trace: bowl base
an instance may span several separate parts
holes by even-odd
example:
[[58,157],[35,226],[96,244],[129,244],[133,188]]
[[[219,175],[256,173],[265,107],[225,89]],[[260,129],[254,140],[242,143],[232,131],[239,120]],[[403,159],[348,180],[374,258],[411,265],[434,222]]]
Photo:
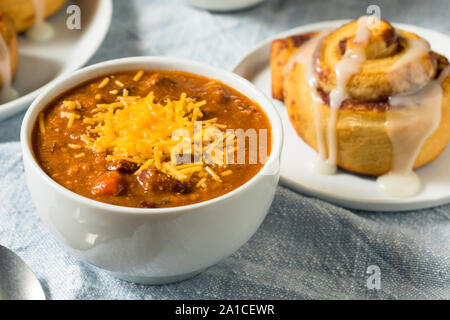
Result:
[[169,284],[173,283],[178,282],[192,278],[196,276],[206,269],[202,269],[193,272],[180,275],[171,276],[157,277],[136,276],[119,274],[115,273],[110,273],[115,277],[122,280],[139,284],[150,285],[160,285]]

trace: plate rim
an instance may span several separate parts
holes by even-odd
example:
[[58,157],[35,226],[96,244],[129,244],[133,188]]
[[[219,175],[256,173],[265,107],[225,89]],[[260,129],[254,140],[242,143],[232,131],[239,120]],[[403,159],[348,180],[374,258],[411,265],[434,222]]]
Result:
[[[100,46],[103,42],[107,34],[111,24],[113,12],[113,5],[112,0],[97,0],[98,6],[94,19],[99,16],[99,12],[103,12],[102,15],[106,19],[101,29],[98,30],[98,42],[93,44],[89,50],[86,50],[86,54],[69,68],[42,86],[28,93],[13,100],[0,105],[0,122],[5,120],[28,108],[31,103],[45,88],[65,74],[75,71],[85,65],[94,55],[98,50]],[[3,117],[4,113],[7,115]]]
[[[435,198],[435,197],[424,200],[414,200],[406,202],[402,202],[403,198],[395,199],[397,198],[376,199],[365,201],[361,201],[356,198],[352,198],[345,196],[336,196],[315,188],[310,188],[297,182],[291,177],[287,177],[281,173],[280,178],[280,184],[293,190],[304,194],[308,196],[312,196],[346,208],[375,212],[410,211],[436,207],[445,204],[450,203],[450,196]],[[235,72],[245,61],[250,56],[258,51],[262,50],[267,46],[275,39],[291,36],[299,33],[303,33],[321,30],[338,26],[352,21],[352,19],[339,19],[337,20],[329,20],[298,26],[281,32],[271,36],[259,42],[237,60],[233,66],[231,71]],[[408,24],[392,22],[393,26],[413,32],[418,33],[425,31],[448,39],[450,44],[450,36],[435,30]],[[270,95],[269,98],[273,100]]]

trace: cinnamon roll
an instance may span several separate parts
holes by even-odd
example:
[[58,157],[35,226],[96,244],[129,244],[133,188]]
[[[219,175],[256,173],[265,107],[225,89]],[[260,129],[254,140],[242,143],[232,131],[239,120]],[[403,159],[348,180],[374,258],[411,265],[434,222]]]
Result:
[[0,103],[9,101],[17,97],[17,92],[10,86],[15,76],[18,63],[18,52],[17,37],[14,26],[13,20],[4,12],[0,11],[0,88]]
[[316,168],[325,173],[334,173],[336,166],[352,172],[374,176],[382,176],[378,180],[382,190],[393,196],[411,196],[419,191],[419,182],[412,170],[435,160],[447,145],[450,138],[450,73],[449,62],[444,56],[432,51],[428,42],[417,35],[403,30],[396,29],[386,21],[371,21],[369,17],[362,17],[337,29],[274,40],[271,49],[272,97],[284,101],[292,124],[299,136],[319,153]]
[[19,33],[23,32],[34,26],[40,26],[38,31],[41,37],[44,33],[47,33],[46,37],[48,37],[49,32],[51,32],[47,26],[44,31],[43,23],[45,19],[51,16],[59,10],[66,1],[64,0],[0,0],[0,10],[7,13],[14,20],[16,31]]

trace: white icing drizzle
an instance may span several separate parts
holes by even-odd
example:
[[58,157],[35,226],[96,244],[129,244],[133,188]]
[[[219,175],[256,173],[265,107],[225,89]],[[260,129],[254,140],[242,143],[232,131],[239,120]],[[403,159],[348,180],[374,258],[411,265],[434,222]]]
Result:
[[397,73],[396,79],[404,79],[401,81],[390,81],[394,92],[403,92],[407,91],[407,86],[413,84],[419,85],[428,81],[429,77],[428,73],[424,67],[420,64],[413,67],[408,65],[415,61],[419,61],[421,57],[425,56],[431,50],[429,43],[423,39],[411,39],[413,38],[407,40],[407,49],[403,55],[392,66],[388,72]]
[[[325,147],[325,138],[323,133],[322,112],[321,106],[324,102],[321,96],[317,92],[318,86],[318,82],[314,72],[313,59],[313,54],[311,54],[307,62],[306,75],[307,80],[310,87],[311,96],[312,96],[314,112],[315,124],[315,128],[317,140],[318,150],[318,156],[313,164],[313,167],[317,172],[328,175],[334,174],[336,171],[336,166],[325,157],[326,152]],[[323,34],[317,41],[321,40],[324,36]]]
[[53,37],[55,33],[55,31],[52,25],[45,21],[44,17],[45,13],[45,0],[32,0],[33,5],[35,10],[35,23],[27,30],[26,35],[29,39],[37,42],[41,42],[46,41]]
[[296,55],[290,60],[285,69],[285,73],[286,75],[295,63],[302,63],[306,68],[306,78],[311,90],[310,89],[313,104],[315,119],[315,125],[317,137],[318,153],[317,161],[313,165],[314,168],[324,174],[333,174],[335,170],[333,166],[329,166],[327,161],[325,158],[325,143],[323,133],[323,125],[321,122],[322,115],[320,105],[325,103],[317,92],[318,82],[314,74],[313,60],[314,52],[318,44],[331,30],[323,30],[303,44]]
[[330,92],[330,116],[328,128],[328,159],[326,160],[325,167],[323,164],[315,167],[322,173],[331,174],[336,173],[337,163],[337,145],[336,128],[338,111],[343,101],[349,98],[346,87],[349,80],[352,76],[360,71],[361,66],[366,60],[365,50],[369,42],[371,32],[368,27],[368,16],[364,16],[358,19],[358,28],[353,42],[354,46],[347,50],[339,63],[336,64],[335,68],[337,87]]
[[[404,92],[403,86],[419,83],[429,82],[426,86],[415,91],[393,96],[389,98],[391,109],[387,111],[387,120],[385,125],[393,147],[393,163],[391,171],[377,178],[377,187],[386,194],[393,197],[407,197],[416,194],[420,189],[420,180],[413,170],[414,163],[425,141],[438,127],[440,122],[443,91],[441,84],[450,74],[450,66],[443,70],[438,79],[428,81],[428,75],[425,69],[417,66],[413,68],[407,66],[422,57],[430,51],[429,43],[422,39],[408,39],[408,49],[398,61],[391,67],[390,72],[405,72],[394,79],[405,79],[391,84],[395,92]],[[323,174],[335,174],[337,166],[337,146],[336,127],[338,111],[344,101],[349,98],[346,87],[351,77],[360,71],[361,66],[366,60],[365,51],[372,33],[368,27],[368,16],[363,16],[358,21],[358,29],[354,38],[352,47],[347,50],[341,60],[335,67],[337,86],[330,93],[330,116],[328,130],[328,159],[325,158],[325,142],[323,132],[324,128],[321,122],[322,117],[320,105],[325,103],[317,92],[318,82],[314,72],[313,59],[313,54],[318,43],[328,31],[324,31],[304,44],[298,54],[288,64],[286,68],[286,74],[295,62],[303,63],[306,67],[306,78],[309,85],[314,106],[315,124],[319,154],[314,167],[317,171]]]
[[11,68],[11,59],[9,49],[6,42],[0,34],[0,75],[2,82],[2,86],[0,92],[0,102],[3,103],[13,100],[19,96],[18,92],[11,86],[12,79]]
[[[401,95],[393,96],[389,98],[391,109],[387,113],[386,129],[392,144],[393,152],[393,164],[390,172],[377,178],[377,187],[384,193],[392,197],[409,197],[418,193],[421,186],[420,180],[417,175],[413,171],[414,164],[419,153],[426,139],[438,128],[441,117],[441,111],[443,95],[442,83],[450,74],[450,67],[445,68],[447,69],[442,70],[439,78],[429,81],[427,85],[418,90]],[[414,53],[408,55],[410,59],[420,58],[422,56]],[[421,52],[422,46],[417,46],[412,49]]]

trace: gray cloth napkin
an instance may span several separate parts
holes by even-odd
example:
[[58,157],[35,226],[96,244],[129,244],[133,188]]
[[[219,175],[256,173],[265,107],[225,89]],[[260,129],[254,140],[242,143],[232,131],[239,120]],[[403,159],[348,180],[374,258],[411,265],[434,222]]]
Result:
[[[265,221],[250,241],[234,254],[192,279],[176,284],[161,286],[142,286],[115,279],[106,272],[78,260],[67,252],[53,237],[39,218],[25,183],[20,149],[18,141],[22,114],[0,123],[0,244],[11,248],[28,263],[44,286],[48,298],[57,299],[294,299],[302,298],[361,299],[419,299],[450,299],[450,205],[420,211],[384,213],[358,212],[341,208],[320,200],[301,195],[283,187],[279,187],[272,207]],[[276,33],[299,25],[331,19],[354,18],[364,13],[370,1],[349,0],[345,1],[269,1],[253,9],[233,14],[213,14],[185,6],[182,1],[115,1],[115,11],[111,29],[103,45],[89,64],[122,56],[143,55],[169,55],[199,60],[230,69],[237,60],[258,42]],[[447,16],[450,8],[450,2],[446,0],[427,2],[419,1],[377,1],[382,10],[382,16],[400,22],[419,25],[449,33],[450,23]]]
[[[422,211],[395,213],[374,213],[352,212],[313,198],[303,196],[282,187],[278,189],[272,208],[262,226],[248,243],[233,255],[194,278],[177,284],[161,286],[142,286],[115,279],[106,272],[80,261],[65,251],[49,232],[38,216],[25,183],[19,143],[0,144],[0,243],[14,250],[31,266],[44,286],[49,298],[62,299],[180,299],[226,298],[231,299],[361,298],[450,298],[450,205]],[[367,268],[374,265],[380,268],[380,289],[369,289]]]

